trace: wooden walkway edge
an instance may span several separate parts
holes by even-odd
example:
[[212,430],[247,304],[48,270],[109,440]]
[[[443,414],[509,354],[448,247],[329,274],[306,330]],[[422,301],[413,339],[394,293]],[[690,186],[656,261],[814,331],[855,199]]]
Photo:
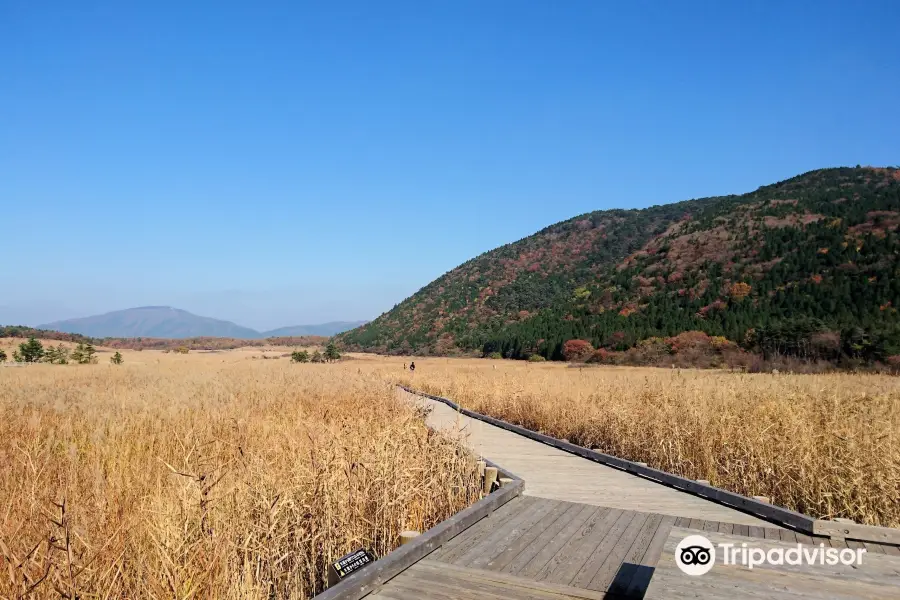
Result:
[[377,560],[370,566],[315,596],[318,600],[359,600],[433,552],[443,544],[467,530],[473,525],[490,516],[496,510],[518,497],[524,488],[524,482],[516,477],[510,485],[498,489],[462,511],[436,525],[410,542],[398,548]]

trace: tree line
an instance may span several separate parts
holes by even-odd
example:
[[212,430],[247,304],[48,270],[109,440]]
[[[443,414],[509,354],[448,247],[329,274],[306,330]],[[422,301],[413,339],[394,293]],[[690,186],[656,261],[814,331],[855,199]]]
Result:
[[341,355],[334,342],[329,342],[326,346],[324,353],[316,350],[311,354],[305,350],[296,350],[292,352],[291,357],[292,362],[301,363],[316,363],[333,362],[340,359]]
[[[58,365],[75,364],[97,364],[96,348],[89,342],[79,342],[73,350],[61,344],[54,346],[50,345],[45,348],[41,341],[31,336],[27,341],[19,344],[18,349],[13,351],[12,358],[15,363],[45,363]],[[121,353],[117,351],[110,359],[110,363],[118,365],[123,364],[124,360]],[[4,350],[0,349],[0,363],[6,362],[9,358]]]

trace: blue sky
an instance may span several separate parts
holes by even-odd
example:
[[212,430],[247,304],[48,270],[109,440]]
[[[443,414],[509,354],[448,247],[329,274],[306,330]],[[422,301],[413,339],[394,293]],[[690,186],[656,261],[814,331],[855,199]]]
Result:
[[147,304],[168,304],[258,328],[375,317],[441,274],[473,256],[585,211],[616,207],[640,207],[710,195],[745,192],[817,167],[900,164],[900,47],[896,33],[900,7],[896,2],[467,2],[144,2],[36,2],[0,1],[0,219],[4,249],[0,265],[0,321],[40,322]]

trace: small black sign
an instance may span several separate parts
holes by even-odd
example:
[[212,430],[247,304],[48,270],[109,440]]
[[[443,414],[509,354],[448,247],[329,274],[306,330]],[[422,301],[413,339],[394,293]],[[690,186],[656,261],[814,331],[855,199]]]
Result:
[[329,579],[333,580],[332,584],[345,578],[372,563],[376,560],[374,555],[367,550],[362,548],[337,560],[330,565]]

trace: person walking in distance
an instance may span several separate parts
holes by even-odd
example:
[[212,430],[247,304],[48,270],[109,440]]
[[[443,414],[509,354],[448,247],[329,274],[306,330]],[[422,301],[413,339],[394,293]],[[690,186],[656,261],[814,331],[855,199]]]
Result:
[[414,362],[411,362],[409,368],[411,372],[414,372],[416,367]]

